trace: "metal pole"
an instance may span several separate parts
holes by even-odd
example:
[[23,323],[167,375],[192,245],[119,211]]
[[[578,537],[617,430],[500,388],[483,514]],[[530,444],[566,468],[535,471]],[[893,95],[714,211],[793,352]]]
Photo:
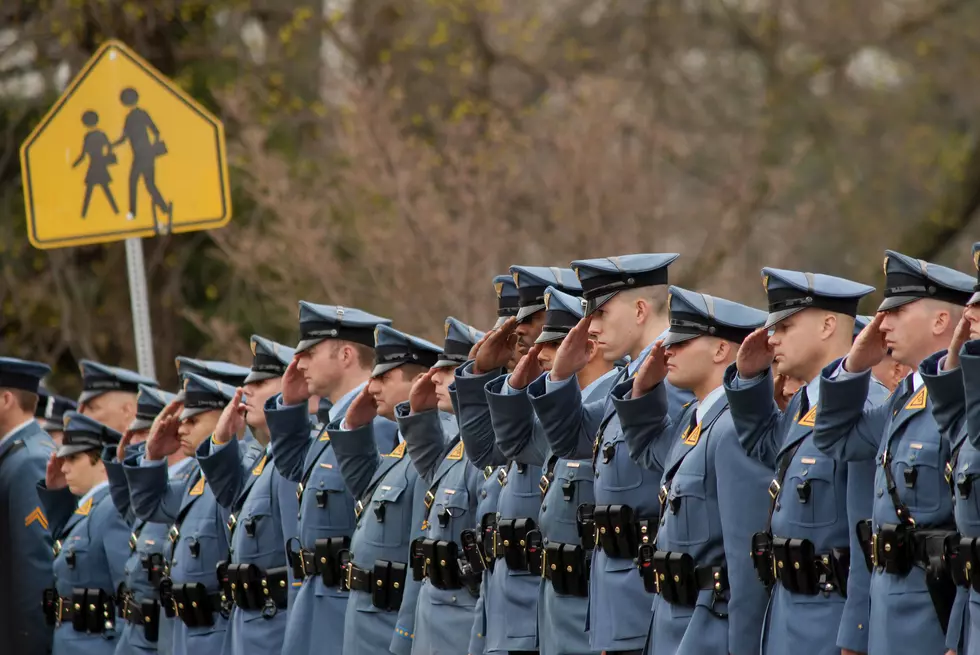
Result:
[[131,238],[125,240],[128,277],[138,370],[141,375],[156,379],[153,353],[147,285],[142,244],[142,240],[138,238]]

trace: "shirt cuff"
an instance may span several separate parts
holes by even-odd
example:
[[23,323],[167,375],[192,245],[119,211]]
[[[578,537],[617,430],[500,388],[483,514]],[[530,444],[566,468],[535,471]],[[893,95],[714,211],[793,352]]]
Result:
[[501,395],[518,395],[524,391],[515,389],[509,384],[509,379],[510,375],[508,375],[503,384],[500,391]]
[[546,393],[550,393],[570,384],[574,379],[575,375],[561,381],[553,381],[549,373],[545,378],[545,383]]
[[145,454],[139,457],[139,467],[144,468],[149,468],[153,467],[162,466],[166,464],[166,459],[158,460],[148,460]]
[[844,381],[854,379],[863,375],[866,372],[853,372],[849,371],[845,368],[846,358],[841,361],[841,362],[835,372],[832,374],[830,379],[835,380]]

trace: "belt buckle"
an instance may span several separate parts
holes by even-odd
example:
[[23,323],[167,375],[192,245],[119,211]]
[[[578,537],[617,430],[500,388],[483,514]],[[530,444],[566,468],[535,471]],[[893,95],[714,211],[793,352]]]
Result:
[[301,502],[304,491],[304,485],[301,481],[297,486],[296,494],[297,500]]
[[64,602],[64,598],[59,595],[56,606],[56,622],[59,627],[62,623],[63,617]]
[[179,538],[179,529],[176,525],[172,525],[168,532],[168,537],[172,544],[176,544]]
[[768,490],[770,496],[774,501],[779,494],[781,490],[781,485],[779,481],[775,479],[773,479],[770,484]]
[[358,500],[355,504],[354,508],[355,516],[358,520],[365,509],[364,504],[362,500]]
[[237,524],[237,516],[234,514],[230,514],[227,522],[227,526],[230,531],[234,531],[235,527]]
[[[300,563],[303,570],[304,577],[314,575],[311,573],[307,573],[310,568],[308,565],[308,561],[307,556],[312,554],[311,552],[301,548],[298,553],[300,559]],[[311,568],[315,569],[315,560],[314,562],[314,566]]]
[[431,507],[434,502],[435,498],[435,494],[431,491],[427,491],[424,497],[424,504],[427,509],[431,508]]
[[871,555],[872,563],[876,568],[880,566],[878,559],[878,533],[873,533],[871,541]]
[[353,566],[352,562],[348,562],[345,566],[346,570],[345,583],[345,591],[351,590],[352,584],[352,578]]
[[542,475],[539,481],[539,489],[542,494],[546,494],[548,489],[550,485],[550,480],[547,475]]
[[658,500],[662,507],[665,503],[669,495],[669,491],[666,485],[662,485],[659,490],[658,495]]
[[953,469],[951,463],[947,461],[944,468],[944,476],[947,484],[951,483],[953,473]]

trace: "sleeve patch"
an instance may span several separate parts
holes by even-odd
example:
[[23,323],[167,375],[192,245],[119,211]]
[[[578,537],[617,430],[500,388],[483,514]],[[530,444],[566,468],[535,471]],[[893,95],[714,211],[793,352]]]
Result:
[[24,526],[27,527],[36,522],[40,524],[43,529],[48,530],[48,522],[40,507],[36,507],[24,520]]

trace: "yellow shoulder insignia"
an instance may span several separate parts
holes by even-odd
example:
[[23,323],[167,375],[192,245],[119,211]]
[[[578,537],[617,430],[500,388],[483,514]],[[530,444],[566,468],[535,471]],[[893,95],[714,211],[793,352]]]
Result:
[[325,442],[330,441],[330,437],[328,432],[323,430],[323,434],[319,437],[319,441],[321,442]]
[[261,475],[264,469],[265,463],[266,465],[267,456],[264,454],[262,458],[252,471],[252,475],[255,476]]
[[90,497],[86,502],[81,505],[77,507],[75,513],[83,516],[88,516],[91,511],[93,505],[93,501]]
[[389,457],[398,458],[402,458],[405,453],[406,446],[405,442],[401,442],[397,447],[385,456]]
[[36,507],[24,520],[24,526],[29,527],[32,523],[36,522],[41,525],[42,529],[48,530],[48,522],[40,507]]
[[798,421],[798,424],[803,426],[810,427],[814,427],[817,410],[817,406],[813,406],[815,407],[810,408],[809,412]]
[[204,492],[206,481],[203,474],[189,492],[189,496],[201,496]]
[[463,455],[464,449],[464,445],[461,440],[452,450],[447,457],[447,459],[452,460],[461,460]]
[[905,407],[908,410],[917,410],[925,408],[928,394],[927,388],[924,385],[917,394],[909,401]]
[[682,406],[682,409],[685,409],[691,405],[696,401],[692,400],[690,401],[689,401]]
[[701,432],[701,425],[699,424],[692,430],[688,427],[682,435],[682,440],[685,445],[692,446],[696,445],[699,440]]

